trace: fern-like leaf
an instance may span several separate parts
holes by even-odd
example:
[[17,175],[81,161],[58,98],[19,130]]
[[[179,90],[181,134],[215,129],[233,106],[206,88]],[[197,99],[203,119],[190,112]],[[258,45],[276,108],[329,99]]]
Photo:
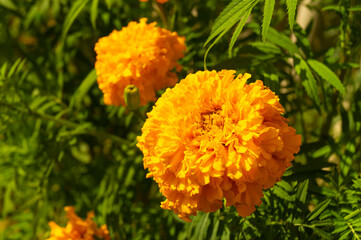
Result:
[[266,40],[267,35],[268,31],[271,21],[274,9],[275,1],[276,0],[265,0],[264,11],[262,26],[262,39],[264,43]]
[[249,9],[253,8],[253,7],[257,2],[258,4],[258,0],[232,0],[230,4],[221,12],[220,16],[216,19],[214,24],[210,35],[206,41],[204,45],[204,46],[208,45],[211,41],[219,35],[223,33],[228,32],[245,14]]
[[297,5],[297,0],[286,0],[286,2],[288,13],[288,17],[290,29],[293,30],[293,28],[295,16]]
[[236,29],[233,34],[230,42],[228,51],[230,56],[234,45],[238,37],[243,29],[244,25],[245,25],[248,18],[252,10],[252,8],[250,8],[241,19]]

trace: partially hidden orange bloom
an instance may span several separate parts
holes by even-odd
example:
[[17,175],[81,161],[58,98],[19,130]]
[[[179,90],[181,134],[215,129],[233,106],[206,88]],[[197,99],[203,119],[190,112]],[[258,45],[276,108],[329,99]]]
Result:
[[156,91],[176,84],[178,80],[176,73],[172,72],[175,69],[180,72],[181,67],[176,61],[183,57],[186,49],[184,37],[179,37],[178,34],[156,26],[156,21],[147,25],[147,18],[142,18],[139,23],[135,22],[130,22],[128,26],[119,31],[115,30],[108,36],[102,38],[96,43],[95,48],[97,55],[95,66],[98,78],[97,79],[99,87],[104,94],[104,103],[110,105],[125,105],[123,97],[123,92],[126,86],[130,85],[134,85],[139,89],[141,100],[140,104],[144,106],[147,102],[156,100]]
[[[157,2],[162,3],[168,2],[168,0],[157,0]],[[142,2],[148,2],[148,0],[139,0]]]
[[245,217],[255,211],[255,206],[260,205],[263,194],[263,190],[272,187],[281,177],[300,148],[301,136],[296,134],[294,128],[288,126],[287,119],[281,116],[284,110],[279,101],[279,97],[268,88],[264,86],[262,81],[258,80],[254,83],[249,84],[245,82],[252,76],[248,73],[234,77],[235,71],[231,70],[217,71],[200,71],[194,74],[190,74],[172,89],[168,89],[158,100],[150,113],[142,129],[142,134],[138,139],[138,146],[144,154],[144,167],[149,169],[148,177],[153,177],[160,187],[160,191],[167,199],[161,203],[161,208],[172,210],[181,218],[186,221],[190,221],[190,215],[196,215],[197,211],[212,212],[222,208],[224,198],[227,206],[234,205],[240,216]]
[[99,229],[96,224],[96,223],[92,221],[94,214],[93,212],[88,212],[86,220],[83,220],[79,217],[78,217],[74,211],[74,207],[70,206],[65,207],[66,215],[69,220],[65,228],[58,226],[54,221],[48,222],[51,229],[51,236],[46,240],[90,240],[101,239],[110,240],[109,232],[106,225],[102,225]]

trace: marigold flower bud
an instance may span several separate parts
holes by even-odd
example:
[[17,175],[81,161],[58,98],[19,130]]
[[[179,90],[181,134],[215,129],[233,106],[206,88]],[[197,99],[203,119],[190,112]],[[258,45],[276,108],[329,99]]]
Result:
[[128,85],[124,90],[124,99],[126,104],[129,109],[134,110],[140,107],[140,98],[139,89],[134,85]]

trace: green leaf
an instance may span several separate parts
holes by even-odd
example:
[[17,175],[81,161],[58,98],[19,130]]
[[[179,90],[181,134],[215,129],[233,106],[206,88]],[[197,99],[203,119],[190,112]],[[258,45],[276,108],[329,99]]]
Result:
[[232,0],[230,4],[227,5],[227,6],[216,19],[214,25],[212,26],[212,30],[210,35],[206,41],[204,45],[205,47],[212,40],[217,36],[223,33],[223,34],[232,28],[245,14],[249,9],[253,8],[256,3],[258,3],[258,0]]
[[325,200],[317,205],[314,210],[307,215],[306,219],[309,221],[311,221],[319,216],[327,207],[331,201],[331,199],[326,199],[328,200]]
[[330,154],[330,151],[333,149],[329,146],[331,145],[326,145],[318,149],[313,152],[312,152],[311,156],[314,158],[321,158]]
[[128,186],[134,181],[134,177],[135,171],[134,167],[130,167],[132,168],[128,169],[126,178],[125,178],[124,182],[124,186]]
[[342,83],[336,75],[335,73],[330,70],[327,66],[320,62],[316,60],[311,59],[306,62],[310,65],[310,66],[320,77],[326,81],[327,81],[332,85],[339,91],[344,95],[345,93],[345,89]]
[[339,240],[350,239],[348,236],[351,232],[352,231],[345,231],[341,236],[339,239]]
[[[304,143],[301,147],[301,149],[299,153],[300,154],[304,154],[308,152],[312,152],[320,150],[319,149],[324,147],[327,146],[327,142],[325,141],[316,141],[312,142]],[[312,164],[311,162],[310,164]]]
[[231,233],[229,229],[226,227],[225,228],[222,234],[221,239],[222,240],[229,240],[230,238]]
[[265,86],[269,87],[272,91],[278,95],[279,95],[279,78],[277,74],[273,73],[264,73],[265,80],[264,81]]
[[238,37],[242,31],[245,24],[252,10],[252,8],[250,8],[241,19],[237,27],[232,36],[229,46],[228,53],[229,51],[229,56],[231,56],[232,49]]
[[281,187],[288,192],[291,192],[293,189],[291,185],[292,184],[287,183],[289,182],[283,181],[281,181],[277,183],[278,184],[276,185]]
[[274,66],[270,63],[268,61],[265,65],[265,71],[263,74],[264,78],[264,82],[265,86],[269,87],[270,89],[278,95],[280,94],[279,89],[280,89],[279,78],[279,74],[274,70]]
[[275,186],[273,190],[273,193],[280,198],[285,200],[288,201],[293,201],[294,199],[284,190],[280,187],[276,186]]
[[344,66],[354,68],[360,68],[360,64],[351,62],[346,62],[348,63],[344,63]]
[[305,203],[307,195],[308,186],[309,182],[309,179],[308,179],[304,181],[299,185],[298,190],[296,196],[297,200],[298,198],[300,202]]
[[336,226],[334,231],[331,233],[340,233],[348,229],[348,225],[344,222],[342,220],[341,224],[343,225],[338,225]]
[[341,12],[341,7],[338,5],[330,5],[325,7],[324,7],[320,10],[324,11],[333,10],[337,12]]
[[110,10],[113,4],[113,0],[105,0],[106,4],[108,9]]
[[207,230],[210,224],[209,215],[209,213],[206,213],[199,224],[198,224],[196,228],[196,232],[198,232],[198,239],[206,239],[207,235]]
[[2,6],[8,9],[16,11],[17,9],[16,5],[10,0],[0,0],[0,6]]
[[288,13],[288,18],[291,31],[292,30],[293,30],[294,21],[295,17],[295,14],[297,6],[297,0],[286,0],[286,2]]
[[361,5],[359,5],[354,7],[348,8],[348,11],[361,11]]
[[220,221],[219,222],[219,217],[217,216],[216,220],[215,218],[215,222],[212,232],[212,236],[211,234],[210,240],[216,240],[217,238],[217,232],[219,227]]
[[99,0],[93,0],[91,5],[90,14],[90,18],[93,29],[97,28],[96,27],[96,21],[98,14],[98,4]]
[[262,25],[262,38],[263,42],[265,42],[267,35],[268,31],[271,21],[274,9],[275,1],[276,0],[265,0],[264,11]]
[[36,97],[29,105],[29,108],[35,110],[36,110],[44,103],[48,100],[48,97],[44,96],[38,96],[40,97]]
[[306,90],[307,94],[311,97],[318,107],[320,104],[319,95],[318,97],[316,81],[308,65],[302,58],[296,56],[295,61],[295,69],[297,73],[301,76],[302,82]]
[[46,110],[47,110],[53,107],[53,106],[57,106],[59,103],[55,101],[48,101],[48,102],[44,104],[39,108],[38,107],[37,112],[42,113],[46,112]]
[[346,146],[345,152],[342,155],[340,163],[340,171],[344,177],[348,176],[349,172],[351,169],[352,164],[356,151],[355,144],[352,142],[348,142]]
[[78,0],[74,2],[65,19],[62,31],[61,39],[64,41],[67,34],[70,28],[74,21],[83,9],[88,2],[90,0]]
[[18,67],[19,65],[23,65],[21,64],[20,64],[22,60],[19,58],[18,58],[14,64],[12,66],[9,71],[7,75],[8,78],[11,78],[15,72],[15,71]]
[[309,41],[307,33],[297,24],[296,24],[293,29],[293,32],[297,40],[297,45],[299,49],[301,49],[307,58],[311,58],[312,57],[314,53],[313,53],[311,45]]
[[352,212],[343,218],[346,220],[349,220],[353,218],[355,216],[359,214],[360,214],[361,210],[361,209],[358,209]]
[[95,69],[89,72],[89,73],[82,82],[81,84],[75,92],[70,102],[70,106],[71,110],[74,105],[78,107],[79,107],[82,100],[86,95],[90,89],[96,81],[97,77]]
[[204,58],[204,69],[207,70],[206,64],[206,60],[209,52],[211,49],[216,43],[216,41],[217,43],[219,39],[221,39],[226,32],[222,32],[217,38],[208,48],[205,53]]
[[353,180],[353,185],[352,186],[357,189],[360,190],[361,190],[361,179],[357,179]]
[[13,180],[6,185],[6,189],[4,191],[3,200],[3,204],[1,212],[3,218],[4,218],[9,214],[13,212],[15,208],[15,206],[13,198],[14,192],[16,192],[16,184],[14,180]]
[[322,238],[323,239],[331,240],[333,239],[331,234],[330,234],[326,232],[321,229],[315,227],[313,228],[312,228],[315,234]]
[[[248,49],[253,48],[254,48],[258,50],[260,55],[272,55],[273,58],[277,57],[273,55],[277,55],[281,55],[282,53],[282,52],[279,47],[271,43],[267,42],[264,43],[260,41],[255,41],[257,42],[248,43],[250,44],[244,47]],[[274,72],[276,72],[275,70]],[[274,70],[274,67],[273,68]]]
[[293,43],[292,42],[290,38],[284,34],[280,32],[279,32],[271,27],[268,29],[267,40],[276,45],[282,48],[287,50],[290,54],[296,54],[294,53],[300,54],[300,52],[297,46]]

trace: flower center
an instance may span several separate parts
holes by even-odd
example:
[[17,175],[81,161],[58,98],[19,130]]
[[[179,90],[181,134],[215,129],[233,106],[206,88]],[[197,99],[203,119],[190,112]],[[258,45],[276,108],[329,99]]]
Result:
[[203,135],[210,132],[216,128],[217,129],[222,129],[223,127],[224,121],[222,117],[220,116],[221,108],[220,106],[215,106],[213,110],[208,110],[200,114],[200,119],[198,123],[197,124],[197,128],[201,134],[199,135]]

